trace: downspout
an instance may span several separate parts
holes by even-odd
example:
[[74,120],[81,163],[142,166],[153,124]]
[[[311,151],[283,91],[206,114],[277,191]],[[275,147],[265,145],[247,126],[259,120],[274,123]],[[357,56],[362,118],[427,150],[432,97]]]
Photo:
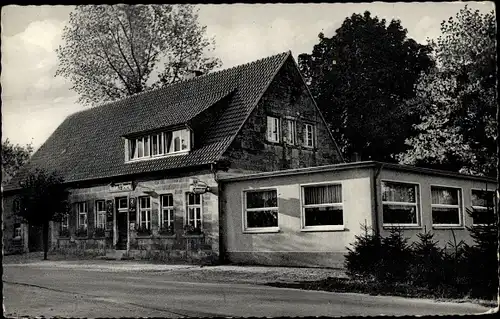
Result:
[[375,228],[375,234],[379,235],[380,233],[379,220],[379,209],[378,192],[377,188],[378,184],[377,182],[381,171],[384,165],[383,163],[378,163],[376,172],[373,176],[373,184],[372,182],[373,188],[374,199],[375,211],[375,225],[374,230]]
[[218,207],[218,213],[217,211],[219,223],[218,229],[219,247],[219,256],[218,260],[219,264],[225,263],[224,262],[225,258],[224,257],[225,253],[224,252],[224,245],[223,228],[222,203],[221,194],[222,194],[216,168],[215,169],[216,162],[212,162],[210,165],[210,169],[213,175],[214,181],[215,181],[217,185]]

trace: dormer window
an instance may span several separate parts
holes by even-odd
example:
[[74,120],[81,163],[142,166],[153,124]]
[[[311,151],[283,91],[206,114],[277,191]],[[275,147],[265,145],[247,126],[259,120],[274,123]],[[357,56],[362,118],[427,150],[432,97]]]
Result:
[[174,154],[182,154],[191,150],[191,131],[188,129],[181,129],[173,131],[154,133],[137,137],[127,139],[126,152],[128,153],[126,156],[127,160],[135,160],[152,158]]

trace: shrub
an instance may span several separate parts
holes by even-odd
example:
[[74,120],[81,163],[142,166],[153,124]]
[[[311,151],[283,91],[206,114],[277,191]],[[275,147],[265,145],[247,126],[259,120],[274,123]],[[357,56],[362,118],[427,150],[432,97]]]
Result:
[[415,242],[411,247],[413,256],[410,268],[410,276],[412,283],[416,285],[430,288],[434,288],[440,285],[443,280],[443,249],[438,247],[438,241],[433,240],[434,235],[430,231],[418,234],[417,235],[419,241]]
[[184,229],[185,234],[192,235],[198,235],[202,234],[202,229],[199,227],[195,227],[192,225],[186,225],[185,224]]
[[412,259],[412,253],[408,243],[408,238],[405,238],[401,229],[397,228],[392,228],[388,237],[382,238],[379,267],[375,270],[377,270],[376,278],[383,282],[406,282],[408,277],[409,270]]
[[151,235],[151,229],[145,226],[138,226],[136,229],[138,235],[142,236],[146,236]]
[[379,266],[381,247],[381,237],[377,234],[365,224],[361,226],[363,233],[355,236],[355,242],[351,244],[352,248],[346,247],[348,252],[345,256],[345,265],[346,271],[349,277],[370,280],[376,279],[376,270]]
[[94,231],[94,237],[105,237],[105,229],[101,227],[100,228],[96,228]]
[[75,232],[75,236],[78,237],[86,237],[88,236],[87,229],[86,227],[82,227],[78,228]]
[[70,237],[70,233],[68,228],[61,228],[59,232],[59,236],[62,237]]
[[165,225],[159,229],[159,233],[161,234],[168,235],[173,235],[175,232],[173,226],[171,226]]
[[[498,260],[497,256],[498,250],[498,231],[495,223],[496,216],[487,224],[467,227],[474,242],[473,246],[464,248],[464,255],[466,262],[464,273],[464,277],[468,280],[467,284],[470,289],[470,296],[474,298],[494,298],[497,294],[497,289],[499,284],[498,273]],[[494,214],[493,208],[484,213]],[[476,213],[474,210],[468,210],[469,215]]]

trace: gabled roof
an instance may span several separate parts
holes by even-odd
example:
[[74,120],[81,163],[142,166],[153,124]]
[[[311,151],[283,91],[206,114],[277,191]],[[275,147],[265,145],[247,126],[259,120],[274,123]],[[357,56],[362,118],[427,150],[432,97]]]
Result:
[[[216,162],[221,157],[284,63],[292,55],[290,51],[224,70],[206,74],[192,79],[175,83],[162,88],[144,92],[116,101],[82,111],[69,116],[63,122],[33,156],[30,161],[11,181],[4,190],[16,189],[21,181],[32,167],[40,167],[50,171],[55,170],[61,174],[66,182],[73,182],[185,167],[204,165]],[[197,146],[188,154],[130,163],[124,163],[124,144],[123,135],[165,127],[187,122],[219,101],[230,96],[224,110],[213,125],[205,132],[203,145]]]

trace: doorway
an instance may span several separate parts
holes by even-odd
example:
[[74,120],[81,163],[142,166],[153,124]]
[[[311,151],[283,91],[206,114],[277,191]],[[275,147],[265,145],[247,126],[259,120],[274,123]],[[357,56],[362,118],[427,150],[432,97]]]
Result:
[[115,199],[116,214],[117,236],[118,236],[116,244],[116,250],[126,250],[128,241],[128,197],[119,197]]

